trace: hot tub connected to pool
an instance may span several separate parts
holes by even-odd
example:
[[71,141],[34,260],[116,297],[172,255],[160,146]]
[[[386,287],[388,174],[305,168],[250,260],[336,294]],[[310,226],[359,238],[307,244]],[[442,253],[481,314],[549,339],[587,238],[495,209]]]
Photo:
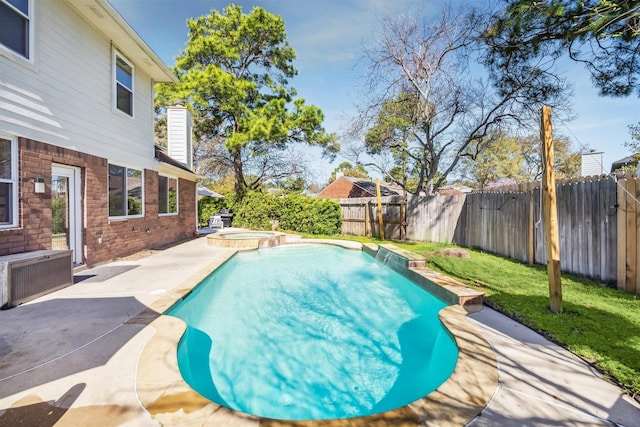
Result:
[[207,236],[207,242],[209,246],[229,248],[234,248],[240,250],[251,250],[261,248],[276,246],[285,242],[286,238],[286,234],[278,232],[256,231],[223,231]]

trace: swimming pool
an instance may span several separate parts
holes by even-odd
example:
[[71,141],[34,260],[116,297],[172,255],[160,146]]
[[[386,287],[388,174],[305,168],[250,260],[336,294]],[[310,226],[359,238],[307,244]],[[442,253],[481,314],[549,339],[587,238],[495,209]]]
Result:
[[244,412],[265,417],[293,420],[347,418],[382,412],[405,405],[430,393],[449,377],[455,367],[458,351],[452,338],[439,322],[437,314],[446,304],[366,254],[326,245],[294,245],[238,254],[211,275],[186,298],[167,313],[185,320],[188,328],[178,347],[178,361],[183,378],[198,392],[217,403]]

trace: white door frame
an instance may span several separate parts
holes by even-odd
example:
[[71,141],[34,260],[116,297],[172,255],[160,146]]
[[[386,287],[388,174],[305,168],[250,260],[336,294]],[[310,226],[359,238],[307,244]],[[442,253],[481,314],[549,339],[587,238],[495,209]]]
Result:
[[74,264],[83,264],[82,231],[81,196],[81,172],[80,168],[66,165],[56,164],[52,164],[52,175],[65,176],[68,180],[68,190],[69,204],[68,208],[69,220],[69,246],[73,251],[73,260]]

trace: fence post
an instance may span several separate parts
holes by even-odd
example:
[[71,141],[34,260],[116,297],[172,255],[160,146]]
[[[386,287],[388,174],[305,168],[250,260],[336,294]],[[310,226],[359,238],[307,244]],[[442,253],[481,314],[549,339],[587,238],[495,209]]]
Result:
[[533,265],[535,261],[535,227],[534,223],[535,219],[534,204],[534,193],[533,189],[529,189],[528,193],[529,203],[528,228],[528,245],[527,249],[528,263],[529,265]]
[[618,206],[616,214],[617,216],[617,259],[616,273],[617,278],[616,282],[618,291],[619,290],[625,291],[626,275],[626,265],[627,257],[626,250],[627,246],[626,242],[627,238],[626,223],[626,188],[627,183],[626,174],[618,180],[617,191],[617,202]]
[[406,229],[407,225],[406,218],[406,199],[400,202],[400,239],[405,241],[406,237]]
[[[626,232],[632,233],[635,246],[634,248],[635,256],[629,260],[633,265],[633,269],[634,279],[631,283],[627,283],[626,290],[632,293],[639,294],[640,296],[640,239],[638,235],[640,232],[640,207],[638,203],[638,200],[640,196],[640,183],[637,178],[637,174],[633,174],[632,178],[634,186],[634,190],[631,194],[627,207],[633,214],[632,222],[634,227]],[[633,205],[633,209],[629,209],[629,203]]]
[[637,272],[636,257],[637,225],[636,222],[636,205],[635,201],[636,187],[636,178],[631,174],[629,174],[626,187],[627,191],[625,195],[626,201],[626,260],[625,290],[629,292],[635,292],[635,286]]
[[370,215],[370,201],[369,203],[368,199],[364,205],[365,211],[365,236],[369,237],[373,237],[373,233]]
[[385,237],[383,219],[382,205],[381,200],[381,193],[380,188],[379,179],[376,179],[376,186],[377,202],[378,210],[379,232],[379,238],[384,241]]
[[542,153],[543,157],[543,190],[544,223],[547,257],[547,268],[549,280],[550,309],[552,313],[558,313],[562,311],[562,295],[558,224],[555,185],[553,142],[551,115],[551,108],[547,106],[543,106],[541,113],[541,139],[543,147]]

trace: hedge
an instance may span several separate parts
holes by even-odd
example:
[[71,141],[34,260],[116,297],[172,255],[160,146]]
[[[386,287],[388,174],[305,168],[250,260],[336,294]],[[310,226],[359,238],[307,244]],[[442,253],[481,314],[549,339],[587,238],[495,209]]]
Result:
[[312,234],[334,235],[341,231],[342,223],[342,215],[340,205],[331,199],[321,199],[313,198],[299,194],[292,194],[282,197],[278,197],[267,193],[255,192],[249,192],[236,207],[233,226],[244,227],[259,230],[271,230],[275,227],[284,230]]

